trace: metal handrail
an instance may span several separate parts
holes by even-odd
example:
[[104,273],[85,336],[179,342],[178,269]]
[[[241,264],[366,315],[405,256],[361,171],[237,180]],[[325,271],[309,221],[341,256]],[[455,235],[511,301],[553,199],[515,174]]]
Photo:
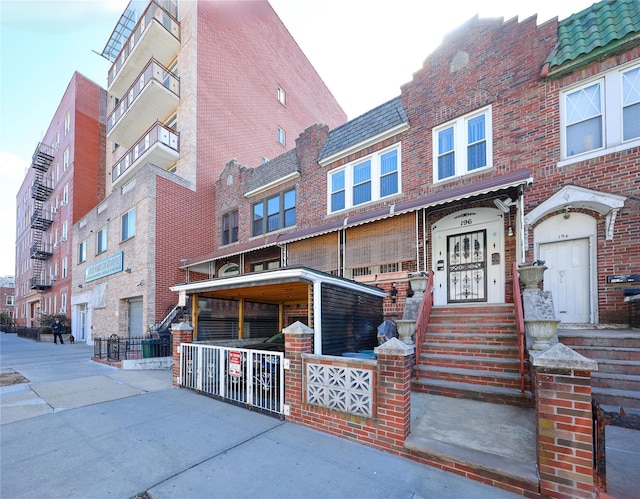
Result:
[[433,284],[434,274],[432,269],[428,274],[427,284],[424,292],[424,296],[419,308],[417,320],[415,326],[415,332],[416,354],[415,364],[416,378],[418,375],[418,370],[423,341],[426,333],[429,317],[430,316],[433,303]]
[[515,309],[516,330],[518,341],[521,381],[521,390],[523,394],[525,390],[525,365],[524,361],[525,343],[525,338],[524,317],[522,300],[518,274],[517,262],[513,262],[513,297]]

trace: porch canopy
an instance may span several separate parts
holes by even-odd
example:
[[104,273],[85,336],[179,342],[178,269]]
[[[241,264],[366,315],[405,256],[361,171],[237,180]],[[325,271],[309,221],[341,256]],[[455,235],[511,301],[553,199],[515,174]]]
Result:
[[[377,327],[383,320],[382,301],[387,294],[379,288],[338,277],[305,267],[286,267],[278,269],[244,274],[176,285],[169,289],[180,294],[182,303],[187,295],[192,296],[191,309],[194,331],[199,332],[198,321],[202,319],[203,306],[199,306],[199,300],[212,299],[237,304],[229,315],[234,317],[237,329],[232,333],[241,339],[247,337],[245,316],[248,304],[261,304],[277,306],[277,332],[286,327],[285,316],[291,317],[296,306],[302,306],[306,314],[307,324],[315,330],[314,353],[338,354],[360,348],[371,348],[370,341],[376,338]],[[224,313],[219,309],[209,311],[219,321]],[[263,315],[273,315],[268,308],[263,308]]]

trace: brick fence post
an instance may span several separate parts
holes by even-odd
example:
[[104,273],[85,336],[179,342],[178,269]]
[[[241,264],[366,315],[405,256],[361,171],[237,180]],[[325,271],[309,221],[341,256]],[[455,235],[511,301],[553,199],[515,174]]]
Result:
[[173,359],[172,364],[172,375],[173,385],[179,386],[180,364],[180,343],[193,343],[193,327],[186,323],[180,323],[175,323],[171,325],[172,339],[172,355]]
[[551,498],[594,498],[596,494],[593,477],[593,425],[591,387],[591,371],[597,370],[597,363],[579,354],[563,344],[559,343],[541,353],[531,351],[531,356],[536,395],[535,407],[536,411],[537,462],[540,475],[540,493]]
[[313,353],[313,347],[314,330],[300,322],[298,321],[283,329],[285,339],[285,358],[289,364],[289,368],[285,370],[285,404],[289,409],[288,419],[298,422],[302,422],[302,410],[304,383],[303,382],[304,377],[302,355],[304,353]]
[[377,355],[377,416],[379,420],[378,430],[381,441],[388,444],[390,448],[399,449],[404,448],[404,443],[410,432],[411,400],[411,388],[412,360],[415,347],[407,345],[396,338],[392,338],[373,350]]

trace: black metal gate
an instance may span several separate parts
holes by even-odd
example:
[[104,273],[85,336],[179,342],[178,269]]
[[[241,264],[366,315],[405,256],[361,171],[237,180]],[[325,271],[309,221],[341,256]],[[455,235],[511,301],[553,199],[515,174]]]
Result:
[[469,302],[487,302],[486,261],[486,229],[478,231],[449,236],[447,238],[448,278],[448,303]]

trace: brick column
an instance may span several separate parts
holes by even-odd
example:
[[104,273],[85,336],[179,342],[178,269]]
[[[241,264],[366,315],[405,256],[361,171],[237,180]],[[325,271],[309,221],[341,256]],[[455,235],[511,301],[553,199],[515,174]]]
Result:
[[591,388],[591,371],[597,370],[597,363],[579,354],[563,344],[559,343],[542,352],[531,352],[536,396],[537,446],[537,458],[540,477],[540,493],[551,498],[592,498],[596,496],[593,477],[593,426]]
[[407,345],[396,338],[392,338],[374,349],[378,359],[377,374],[377,415],[379,422],[378,433],[383,442],[388,442],[390,448],[403,448],[406,439],[410,432],[411,400],[411,376],[412,372],[414,347]]
[[285,376],[285,405],[289,407],[289,414],[286,418],[293,421],[302,422],[301,407],[303,400],[303,392],[304,388],[303,377],[303,370],[302,353],[312,353],[313,347],[314,330],[298,321],[283,329],[283,333],[285,338],[285,358],[289,364],[289,368],[284,370]]
[[184,323],[179,323],[171,324],[172,340],[172,355],[173,359],[172,366],[172,378],[174,386],[178,386],[180,371],[180,349],[179,347],[181,343],[193,343],[193,328],[188,323]]

